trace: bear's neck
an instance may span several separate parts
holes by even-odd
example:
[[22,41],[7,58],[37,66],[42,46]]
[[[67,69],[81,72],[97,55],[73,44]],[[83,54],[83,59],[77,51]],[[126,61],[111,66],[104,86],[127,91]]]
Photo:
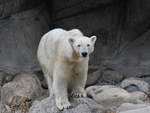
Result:
[[62,61],[63,63],[67,63],[71,64],[85,62],[83,61],[88,61],[89,57],[85,58],[83,58],[83,59],[79,57],[79,55],[74,51],[76,50],[71,49],[73,50],[69,52],[71,52],[69,56],[60,56],[62,57],[58,56],[57,59]]
[[72,53],[72,59],[76,61],[78,61],[79,57],[77,53],[73,50]]

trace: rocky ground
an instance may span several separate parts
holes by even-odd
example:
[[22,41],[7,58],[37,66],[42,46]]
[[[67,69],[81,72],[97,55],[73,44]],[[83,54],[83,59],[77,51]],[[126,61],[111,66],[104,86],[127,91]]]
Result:
[[72,107],[68,109],[65,109],[61,111],[56,107],[54,97],[48,97],[47,86],[41,72],[35,72],[35,74],[29,73],[22,73],[12,76],[6,73],[2,72],[0,73],[1,75],[0,81],[1,87],[1,96],[0,113],[148,113],[150,110],[150,103],[149,99],[150,93],[149,86],[149,82],[143,78],[139,78],[135,77],[127,78],[123,75],[111,69],[100,69],[97,67],[89,66],[88,78],[86,87],[86,91],[89,97],[85,98],[75,98],[69,97]]

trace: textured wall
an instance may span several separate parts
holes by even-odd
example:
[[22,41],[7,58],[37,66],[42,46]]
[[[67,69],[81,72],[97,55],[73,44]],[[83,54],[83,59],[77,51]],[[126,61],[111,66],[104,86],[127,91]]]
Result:
[[38,46],[41,36],[49,30],[49,25],[51,22],[46,7],[43,3],[38,1],[20,0],[12,0],[8,1],[4,0],[0,5],[1,8],[5,8],[3,10],[1,9],[0,30],[0,70],[10,73],[15,74],[13,73],[28,71],[33,71],[39,69],[39,66],[36,57],[37,46]]
[[[94,53],[91,57],[90,64],[94,65],[98,65],[104,67],[108,67],[116,70],[128,76],[135,76],[148,75],[150,72],[150,51],[149,53],[150,40],[149,36],[150,34],[149,30],[150,26],[150,0],[60,0],[37,0],[39,1],[33,0],[32,3],[28,0],[15,0],[15,2],[11,0],[0,0],[0,39],[3,41],[0,41],[0,70],[7,71],[13,73],[21,71],[31,71],[38,70],[39,68],[36,58],[36,52],[37,46],[41,36],[46,32],[51,29],[57,27],[61,27],[65,29],[80,28],[87,36],[97,35],[98,39],[96,43],[96,48]],[[46,2],[46,6],[40,5]]]
[[94,34],[98,36],[98,39],[96,45],[96,52],[92,55],[90,63],[93,65],[100,65],[103,67],[108,67],[116,70],[128,76],[137,76],[146,75],[150,73],[150,68],[149,70],[150,62],[150,54],[149,50],[150,42],[149,36],[150,34],[149,30],[150,26],[150,1],[148,0],[105,0],[107,1],[101,0],[62,0],[61,3],[56,0],[52,3],[52,8],[53,22],[55,27],[62,27],[66,29],[77,28],[81,29],[86,35],[92,35]]

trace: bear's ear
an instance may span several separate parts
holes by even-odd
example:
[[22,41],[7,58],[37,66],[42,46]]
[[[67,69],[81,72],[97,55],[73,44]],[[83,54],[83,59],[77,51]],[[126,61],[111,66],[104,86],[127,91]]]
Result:
[[97,39],[97,37],[95,36],[91,36],[90,38],[92,43],[95,43]]
[[71,45],[76,41],[72,38],[68,38],[70,39],[68,40]]

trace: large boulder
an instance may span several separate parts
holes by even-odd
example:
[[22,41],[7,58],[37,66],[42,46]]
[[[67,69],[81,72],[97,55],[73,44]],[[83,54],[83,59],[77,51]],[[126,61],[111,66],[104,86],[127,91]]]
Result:
[[[129,88],[135,86],[141,91],[146,92],[144,93],[149,93],[149,84],[143,80],[139,78],[133,77],[129,78],[128,78],[122,81],[120,85],[121,87],[129,90],[132,91],[132,88]],[[134,89],[133,88],[133,90],[134,90]]]
[[148,113],[150,110],[150,106],[146,106],[148,107],[145,107],[137,109],[127,111],[119,112],[120,113]]
[[3,104],[5,104],[10,105],[15,97],[17,96],[24,97],[30,99],[34,99],[41,96],[43,92],[41,86],[40,82],[39,81],[36,77],[35,75],[28,73],[24,73],[16,75],[14,79],[10,82],[4,85],[1,90],[1,100]]
[[136,100],[136,103],[144,103],[149,101],[149,96],[143,92],[141,91],[133,91],[135,92],[130,92],[130,96],[132,97],[129,97],[133,100]]
[[[123,104],[118,107],[120,108],[117,108],[117,113],[123,112],[126,111],[134,110],[147,107],[150,105],[148,104],[137,104],[127,103],[123,103]],[[135,111],[135,113],[136,113],[136,112]]]
[[88,98],[80,98],[72,99],[70,100],[72,105],[72,107],[68,109],[64,109],[63,111],[58,111],[60,110],[56,107],[55,100],[53,97],[49,97],[45,99],[38,103],[34,104],[32,104],[34,105],[30,108],[29,113],[102,113],[103,110],[101,105],[98,104],[94,101]]
[[122,103],[130,101],[130,94],[125,90],[121,88],[115,87],[117,86],[109,85],[106,85],[102,86],[93,86],[89,87],[86,89],[87,93],[88,96],[92,98],[98,103],[102,105],[103,105],[104,108],[109,108],[116,107],[122,104]]

